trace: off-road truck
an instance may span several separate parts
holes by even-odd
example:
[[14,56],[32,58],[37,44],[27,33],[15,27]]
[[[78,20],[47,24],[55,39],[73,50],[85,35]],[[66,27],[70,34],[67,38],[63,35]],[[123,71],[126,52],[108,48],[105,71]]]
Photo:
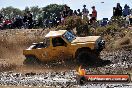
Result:
[[105,42],[102,38],[101,36],[92,36],[80,37],[76,37],[73,33],[66,30],[59,30],[57,31],[50,31],[45,37],[43,42],[38,43],[34,43],[28,48],[23,51],[23,56],[24,54],[26,58],[24,62],[26,63],[27,62],[33,63],[35,61],[39,61],[44,62],[56,60],[61,59],[69,59],[64,57],[73,57],[71,58],[80,63],[82,63],[88,62],[93,63],[95,61],[96,57],[98,57],[100,52],[104,47],[105,46]]

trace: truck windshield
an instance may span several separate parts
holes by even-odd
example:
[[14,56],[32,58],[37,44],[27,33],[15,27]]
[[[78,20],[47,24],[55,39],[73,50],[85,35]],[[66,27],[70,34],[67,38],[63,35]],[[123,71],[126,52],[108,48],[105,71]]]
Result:
[[70,32],[67,31],[63,36],[68,42],[71,42],[77,37],[75,36]]

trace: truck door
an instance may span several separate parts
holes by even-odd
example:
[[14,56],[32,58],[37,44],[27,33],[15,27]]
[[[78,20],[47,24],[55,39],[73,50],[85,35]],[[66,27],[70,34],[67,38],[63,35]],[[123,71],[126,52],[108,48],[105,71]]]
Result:
[[58,59],[66,59],[66,58],[68,55],[68,50],[67,43],[60,37],[55,37],[57,38],[52,38],[52,43],[53,47],[52,50],[53,58]]

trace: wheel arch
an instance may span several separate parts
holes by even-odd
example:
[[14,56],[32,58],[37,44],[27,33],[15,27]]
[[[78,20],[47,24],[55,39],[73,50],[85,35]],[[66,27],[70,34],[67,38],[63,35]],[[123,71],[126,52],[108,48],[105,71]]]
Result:
[[90,51],[92,50],[88,47],[80,47],[82,48],[78,48],[75,53],[75,56],[73,57],[77,58],[77,56],[79,53],[80,52],[86,50]]

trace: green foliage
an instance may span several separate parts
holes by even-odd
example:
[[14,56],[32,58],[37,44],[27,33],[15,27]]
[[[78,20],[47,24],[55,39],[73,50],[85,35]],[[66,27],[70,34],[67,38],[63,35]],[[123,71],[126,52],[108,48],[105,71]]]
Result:
[[56,30],[67,30],[69,28],[67,26],[63,25],[59,25]]
[[69,29],[70,30],[76,27],[76,21],[73,16],[70,16],[65,19],[65,24]]
[[69,16],[71,17],[67,17],[65,21],[65,25],[67,26],[67,30],[71,30],[75,28],[76,28],[77,34],[79,36],[85,36],[89,34],[88,25],[88,19],[87,18],[83,19],[79,16]]
[[42,9],[44,12],[44,20],[46,18],[50,18],[50,16],[55,17],[61,16],[60,15],[60,11],[61,13],[63,9],[63,5],[53,4],[49,4],[51,5],[47,5],[47,6],[42,8]]
[[33,19],[37,19],[40,18],[41,15],[42,19],[49,18],[51,17],[49,16],[53,17],[57,17],[60,16],[60,11],[61,13],[63,9],[63,5],[53,4],[49,4],[51,5],[47,5],[46,7],[39,8],[38,6],[26,7],[25,6],[25,10],[21,10],[13,7],[11,6],[4,8],[3,7],[0,11],[2,15],[8,18],[11,18],[16,16],[17,15],[21,15],[22,17],[23,13],[24,13],[28,11],[30,11],[33,15]]
[[11,18],[16,16],[17,15],[22,15],[22,11],[21,10],[10,6],[11,7],[2,8],[0,11],[3,16],[10,19]]
[[116,32],[120,32],[121,30],[121,28],[117,25],[119,24],[112,24],[114,23],[107,25],[108,26],[100,27],[100,26],[95,29],[95,31],[91,29],[90,28],[90,33],[91,31],[93,35],[100,35],[104,36],[105,35],[109,35],[114,36],[115,31]]
[[36,18],[39,14],[41,12],[39,7],[37,6],[32,6],[34,7],[30,7],[30,11],[32,12],[33,18],[33,19],[37,19]]
[[113,24],[111,25],[115,24],[121,27],[123,27],[125,25],[125,21],[126,21],[124,17],[117,16],[113,16],[112,18],[111,16],[110,24]]

